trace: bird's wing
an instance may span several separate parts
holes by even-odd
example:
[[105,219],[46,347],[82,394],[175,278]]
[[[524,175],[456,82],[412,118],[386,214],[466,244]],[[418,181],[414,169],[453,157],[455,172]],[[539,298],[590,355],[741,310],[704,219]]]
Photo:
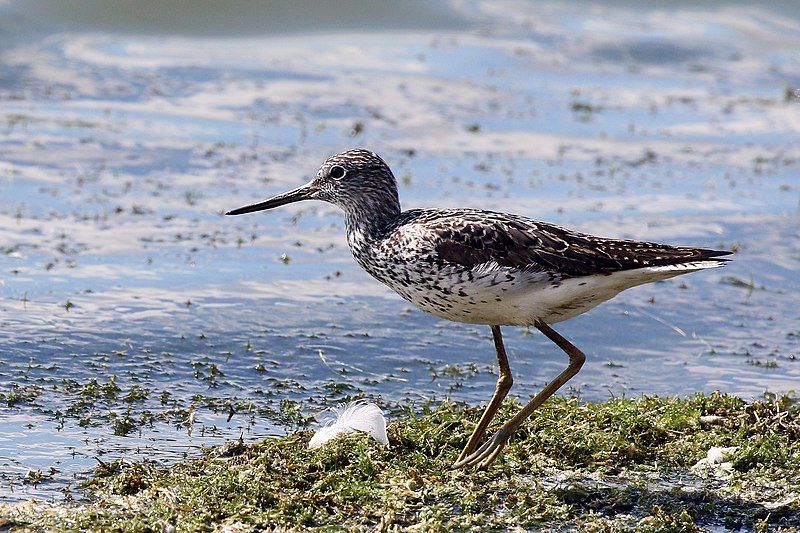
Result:
[[535,221],[519,216],[477,211],[445,212],[421,218],[416,223],[424,225],[427,234],[432,236],[436,259],[441,262],[461,265],[470,268],[489,262],[495,262],[502,266],[528,270],[556,272],[568,276],[583,276],[653,266],[670,265],[705,260],[726,261],[718,258],[731,252],[687,247],[677,247],[648,242],[601,238],[568,230],[552,224]]

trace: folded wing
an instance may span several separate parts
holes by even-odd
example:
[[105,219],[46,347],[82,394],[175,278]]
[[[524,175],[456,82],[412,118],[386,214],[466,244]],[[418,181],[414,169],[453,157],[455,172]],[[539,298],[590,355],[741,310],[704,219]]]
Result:
[[676,265],[704,260],[727,261],[719,258],[732,252],[698,248],[678,247],[649,242],[601,238],[572,231],[548,223],[536,222],[520,217],[493,217],[491,213],[465,218],[463,213],[449,220],[446,211],[439,220],[424,220],[436,234],[435,248],[438,260],[444,263],[452,263],[471,268],[490,262],[519,269],[557,272],[564,276],[575,277],[655,266]]

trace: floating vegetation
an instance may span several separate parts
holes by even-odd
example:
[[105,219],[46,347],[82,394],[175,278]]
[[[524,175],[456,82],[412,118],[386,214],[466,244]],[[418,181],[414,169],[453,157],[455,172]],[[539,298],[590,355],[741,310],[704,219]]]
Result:
[[580,122],[589,122],[593,120],[594,114],[601,112],[603,107],[587,101],[578,100],[574,100],[570,103],[569,107],[572,112],[575,119]]
[[750,279],[743,279],[739,277],[735,276],[727,275],[722,277],[722,282],[736,287],[746,288],[751,292],[754,290],[763,290],[766,288],[762,285],[757,285],[751,275]]
[[360,135],[364,131],[365,127],[364,123],[360,121],[353,122],[353,124],[349,132],[349,137],[356,137]]
[[40,386],[12,384],[9,391],[5,392],[0,391],[0,403],[5,403],[7,407],[13,407],[19,404],[33,404],[39,396],[43,393],[43,389]]
[[[186,530],[217,528],[234,531],[280,528],[324,528],[364,530],[416,527],[426,531],[526,528],[578,529],[587,530],[697,531],[707,528],[790,531],[800,526],[800,411],[794,398],[773,396],[750,404],[731,396],[716,393],[684,399],[649,397],[583,404],[573,399],[555,398],[532,416],[497,463],[486,471],[449,470],[479,414],[479,409],[463,409],[451,403],[388,424],[389,449],[362,433],[339,437],[320,449],[308,450],[309,431],[252,444],[237,441],[206,450],[202,457],[166,467],[150,462],[102,461],[85,487],[91,502],[56,506],[33,502],[0,506],[0,523],[19,531],[45,529],[141,531],[180,528]],[[509,416],[519,405],[507,405],[502,415]]]

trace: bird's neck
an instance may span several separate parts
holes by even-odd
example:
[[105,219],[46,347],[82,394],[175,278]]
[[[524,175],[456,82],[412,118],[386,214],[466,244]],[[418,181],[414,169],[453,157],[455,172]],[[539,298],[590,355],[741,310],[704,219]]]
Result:
[[345,211],[345,221],[348,237],[351,247],[358,242],[364,242],[378,239],[384,234],[386,229],[401,212],[399,201],[396,196],[383,198],[375,197],[361,198],[356,205],[349,206]]

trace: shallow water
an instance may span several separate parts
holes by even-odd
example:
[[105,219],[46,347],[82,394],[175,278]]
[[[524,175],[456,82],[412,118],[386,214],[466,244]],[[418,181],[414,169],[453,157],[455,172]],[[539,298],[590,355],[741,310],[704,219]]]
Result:
[[[728,267],[634,289],[558,328],[588,353],[587,365],[566,393],[594,402],[614,395],[679,394],[718,390],[749,398],[798,388],[800,256],[800,105],[790,90],[800,86],[800,55],[796,47],[800,16],[789,4],[769,9],[709,3],[669,7],[543,2],[465,2],[436,4],[425,17],[352,8],[361,15],[317,32],[302,9],[263,13],[263,7],[241,4],[240,20],[273,20],[260,32],[254,23],[206,25],[226,18],[212,8],[170,31],[136,13],[124,19],[82,16],[96,4],[75,0],[69,12],[50,12],[51,3],[32,1],[1,5],[0,103],[0,365],[0,499],[62,498],[97,462],[119,457],[173,461],[206,446],[235,438],[258,439],[303,426],[305,418],[348,396],[365,395],[388,405],[453,399],[479,405],[494,389],[493,352],[488,328],[444,322],[422,314],[361,271],[348,255],[340,214],[331,206],[309,203],[244,217],[225,218],[221,212],[303,183],[327,155],[357,145],[379,151],[396,171],[404,206],[468,206],[516,212],[597,234],[740,250]],[[535,332],[506,328],[517,394],[525,398],[561,370],[564,354]],[[39,468],[45,478],[27,477]]]

